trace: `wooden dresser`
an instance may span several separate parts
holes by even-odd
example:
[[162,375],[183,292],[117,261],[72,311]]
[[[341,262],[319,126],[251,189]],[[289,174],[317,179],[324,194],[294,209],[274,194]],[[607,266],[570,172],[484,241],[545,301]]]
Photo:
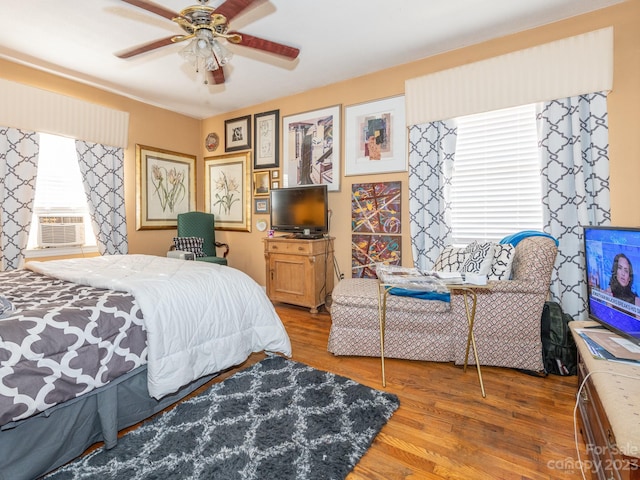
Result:
[[333,252],[333,238],[324,238],[315,240],[295,239],[283,237],[264,238],[265,249],[267,295],[272,302],[280,302],[309,307],[311,313],[318,313],[318,307],[324,304],[326,298],[331,292],[333,288],[334,265]]
[[575,322],[569,323],[577,345],[579,358],[578,369],[579,386],[583,384],[584,379],[588,377],[578,396],[578,410],[581,429],[590,458],[582,459],[585,470],[591,472],[592,478],[600,480],[640,480],[640,366],[595,359],[580,336],[576,333],[576,329],[598,325],[594,322]]

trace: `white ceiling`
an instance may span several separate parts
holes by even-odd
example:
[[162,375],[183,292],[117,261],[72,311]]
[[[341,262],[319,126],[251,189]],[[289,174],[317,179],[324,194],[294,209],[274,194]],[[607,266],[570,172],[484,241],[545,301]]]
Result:
[[[247,47],[228,45],[235,55],[225,69],[225,85],[204,85],[179,53],[184,44],[171,45],[125,60],[117,58],[114,54],[151,41],[184,32],[172,21],[118,0],[0,0],[0,56],[132,98],[197,118],[205,118],[358,76],[616,4],[624,0],[261,0],[229,22],[231,29],[300,48],[300,57],[292,62]],[[198,2],[194,0],[154,0],[158,4],[177,12]],[[209,6],[216,7],[224,0],[211,0]]]

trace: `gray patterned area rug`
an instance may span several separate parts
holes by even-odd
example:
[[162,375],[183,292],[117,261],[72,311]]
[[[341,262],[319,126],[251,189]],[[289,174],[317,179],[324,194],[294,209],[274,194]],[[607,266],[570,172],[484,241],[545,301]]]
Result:
[[212,386],[203,393],[178,405],[173,409],[151,420],[119,439],[117,446],[110,450],[99,449],[59,469],[45,478],[49,480],[98,478],[103,479],[222,479],[226,480],[245,479],[343,479],[353,468],[372,443],[373,439],[399,406],[398,398],[393,394],[369,388],[346,378],[277,356],[270,357]]

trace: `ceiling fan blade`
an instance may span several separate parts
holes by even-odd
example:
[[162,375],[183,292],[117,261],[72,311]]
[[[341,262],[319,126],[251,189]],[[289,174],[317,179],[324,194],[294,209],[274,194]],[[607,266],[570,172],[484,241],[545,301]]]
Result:
[[125,51],[120,53],[116,54],[117,57],[125,59],[143,53],[165,46],[174,43],[173,36],[162,39],[154,41],[131,49]]
[[172,11],[162,6],[146,0],[122,0],[124,2],[138,7],[168,19],[171,20],[176,17],[179,17],[179,14]]
[[239,32],[228,32],[230,36],[236,34],[241,36],[241,40],[238,42],[232,42],[244,46],[261,50],[288,58],[293,60],[299,55],[300,51],[299,49],[250,35]]
[[219,6],[215,8],[215,13],[223,15],[227,18],[227,22],[228,21],[235,17],[252,4],[258,0],[228,0]]
[[212,80],[212,83],[217,84],[223,84],[225,81],[225,77],[223,69],[224,68],[220,66],[219,68],[210,72]]

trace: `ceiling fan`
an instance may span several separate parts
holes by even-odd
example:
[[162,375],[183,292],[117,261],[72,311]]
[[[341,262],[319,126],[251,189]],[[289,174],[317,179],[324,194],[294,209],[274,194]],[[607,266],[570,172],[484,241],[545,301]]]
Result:
[[205,84],[209,77],[215,85],[225,83],[225,76],[222,67],[231,59],[231,54],[219,40],[224,40],[239,45],[264,51],[293,60],[299,55],[299,49],[236,31],[229,31],[228,22],[258,0],[227,0],[215,8],[206,5],[210,0],[198,0],[200,4],[188,7],[177,13],[147,0],[121,0],[127,3],[168,19],[179,25],[187,34],[177,35],[154,41],[117,54],[118,58],[129,58],[171,44],[190,40],[189,44],[181,51],[182,55],[194,65],[197,71],[205,70]]

